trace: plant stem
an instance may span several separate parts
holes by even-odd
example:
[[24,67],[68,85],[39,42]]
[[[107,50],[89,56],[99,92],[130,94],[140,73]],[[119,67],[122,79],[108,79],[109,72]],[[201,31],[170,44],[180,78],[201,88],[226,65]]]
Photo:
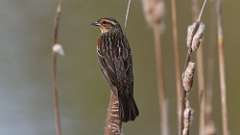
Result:
[[226,90],[226,85],[225,68],[224,51],[223,36],[222,19],[221,8],[222,4],[222,0],[217,0],[216,3],[217,22],[218,40],[218,54],[219,66],[220,84],[221,101],[222,111],[222,121],[223,131],[223,135],[229,135],[228,122],[227,107]]
[[111,93],[109,101],[107,116],[105,129],[104,131],[104,135],[121,135],[121,131],[122,123],[120,119],[119,112],[119,103],[117,95],[116,97],[111,91]]
[[155,47],[155,55],[156,67],[158,84],[159,98],[159,102],[161,115],[161,125],[162,133],[163,135],[167,135],[168,133],[168,123],[167,110],[167,106],[165,92],[164,72],[163,65],[162,51],[161,42],[161,32],[158,28],[154,28],[153,31],[154,31]]
[[206,6],[207,0],[204,0],[203,4],[201,8],[200,12],[196,21],[198,22],[202,20],[201,19],[203,14],[203,12]]
[[[206,94],[205,119],[205,135],[216,135],[216,127],[213,118],[213,106],[212,101],[213,97],[213,93],[214,87],[213,89],[214,74],[214,70],[216,66],[214,58],[215,51],[217,50],[216,47],[215,45],[214,47],[216,37],[215,36],[215,27],[216,25],[215,20],[216,22],[215,8],[211,8],[210,12],[210,21],[209,28],[210,30],[208,46],[208,53],[207,66],[206,85]],[[216,3],[213,3],[216,1],[209,1],[211,2],[211,6]]]
[[173,45],[174,56],[175,64],[175,71],[176,87],[177,101],[177,105],[178,123],[178,134],[180,135],[181,133],[181,129],[182,129],[181,125],[182,107],[182,103],[181,105],[182,99],[182,94],[181,83],[180,66],[180,57],[179,53],[178,36],[177,20],[176,9],[176,0],[171,0],[171,1],[172,23]]
[[[205,126],[205,101],[206,103],[205,96],[205,83],[204,70],[203,53],[203,47],[201,44],[197,53],[197,59],[196,57],[197,64],[197,68],[198,86],[198,94],[200,107],[199,124],[199,135],[206,135],[204,134]],[[198,4],[198,0],[192,0],[192,6],[193,20],[196,20],[198,16],[199,8]]]
[[127,11],[126,9],[125,20],[124,27],[126,30],[128,19],[128,18],[131,6],[132,0],[128,0]]
[[[61,125],[61,121],[59,105],[59,98],[57,80],[57,53],[53,52],[52,55],[52,79],[53,87],[52,91],[53,97],[53,108],[55,115],[55,125],[56,135],[62,135]],[[54,25],[53,42],[53,47],[56,44],[58,44],[59,26],[61,13],[61,7],[62,1],[60,0],[58,0],[56,14],[54,21]]]
[[200,108],[199,125],[199,135],[206,135],[204,134],[205,126],[205,101],[206,103],[205,96],[205,85],[204,74],[203,57],[203,48],[201,44],[200,47],[197,53],[197,60],[196,58],[197,64],[197,69],[198,85],[198,93]]
[[[207,0],[204,0],[201,10],[198,16],[197,20],[195,20],[193,24],[188,28],[187,43],[188,50],[186,56],[184,69],[182,81],[183,85],[183,104],[182,124],[182,135],[189,135],[190,133],[190,127],[192,112],[191,105],[190,107],[189,95],[192,87],[194,70],[195,70],[194,63],[191,62],[191,60],[192,52],[200,48],[195,48],[198,46],[195,46],[201,44],[201,36],[198,35],[198,32],[202,32],[200,33],[203,34],[204,28],[204,24],[201,23],[201,20],[203,12],[207,2]],[[196,44],[195,40],[198,40],[198,44]],[[203,69],[199,69],[201,70],[202,73],[203,71]],[[192,74],[186,74],[190,72]],[[201,86],[204,84],[198,84]],[[195,11],[197,10],[193,10],[193,12]],[[202,78],[201,77],[202,80],[201,81],[204,79]],[[199,82],[201,83],[205,82],[203,81],[204,82]],[[202,67],[203,66],[199,67],[202,68]],[[191,66],[188,65],[193,65]],[[187,69],[192,69],[190,70]]]

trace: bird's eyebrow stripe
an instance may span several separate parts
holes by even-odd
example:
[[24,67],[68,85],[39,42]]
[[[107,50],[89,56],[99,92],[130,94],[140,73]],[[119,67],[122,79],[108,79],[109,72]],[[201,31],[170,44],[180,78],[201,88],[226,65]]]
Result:
[[105,19],[102,20],[105,21],[114,25],[115,25],[117,24],[113,21]]

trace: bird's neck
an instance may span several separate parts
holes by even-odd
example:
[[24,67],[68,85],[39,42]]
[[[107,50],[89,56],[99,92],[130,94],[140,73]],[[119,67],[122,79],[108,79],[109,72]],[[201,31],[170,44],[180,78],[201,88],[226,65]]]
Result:
[[110,36],[118,34],[119,36],[119,34],[123,34],[122,30],[120,29],[114,29],[110,30],[106,32],[102,32],[102,34],[100,35],[105,36]]

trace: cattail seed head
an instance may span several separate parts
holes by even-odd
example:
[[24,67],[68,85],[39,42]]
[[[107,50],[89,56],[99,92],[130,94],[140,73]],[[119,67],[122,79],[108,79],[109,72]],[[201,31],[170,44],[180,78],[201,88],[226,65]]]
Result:
[[194,24],[188,26],[187,31],[187,47],[190,48],[191,48],[192,43],[192,39],[194,35],[196,27],[198,27],[198,26],[197,22],[192,23]]
[[55,44],[54,46],[53,44],[52,50],[53,52],[59,55],[64,56],[64,50],[61,44]]
[[185,71],[182,76],[183,86],[185,91],[189,92],[191,90],[193,82],[193,78],[195,69],[195,63],[191,62],[189,62],[187,67]]
[[154,28],[155,26],[156,28],[156,26],[160,28],[160,30],[163,30],[164,28],[164,23],[163,19],[165,15],[165,4],[163,0],[142,0],[143,4],[144,15],[146,20],[150,26]]
[[193,38],[192,42],[192,46],[191,47],[192,51],[196,51],[199,47],[203,39],[203,33],[205,29],[205,25],[202,23],[200,23],[199,27],[196,32]]
[[184,109],[183,120],[184,124],[183,122],[184,125],[182,133],[183,131],[183,135],[188,135],[189,129],[190,126],[193,118],[193,109],[191,108],[189,100],[187,100],[186,103],[186,108]]
[[194,22],[192,25],[188,26],[187,35],[187,47],[191,49],[192,51],[196,51],[199,47],[203,38],[203,33],[205,29],[205,25],[201,22]]

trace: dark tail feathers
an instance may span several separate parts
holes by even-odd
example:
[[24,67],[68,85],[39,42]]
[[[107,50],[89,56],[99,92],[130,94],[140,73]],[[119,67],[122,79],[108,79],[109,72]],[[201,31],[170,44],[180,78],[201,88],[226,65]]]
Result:
[[119,105],[120,117],[123,122],[126,122],[135,120],[135,118],[139,115],[139,111],[135,102],[134,98],[132,97],[127,98],[124,96],[120,96],[119,99]]

